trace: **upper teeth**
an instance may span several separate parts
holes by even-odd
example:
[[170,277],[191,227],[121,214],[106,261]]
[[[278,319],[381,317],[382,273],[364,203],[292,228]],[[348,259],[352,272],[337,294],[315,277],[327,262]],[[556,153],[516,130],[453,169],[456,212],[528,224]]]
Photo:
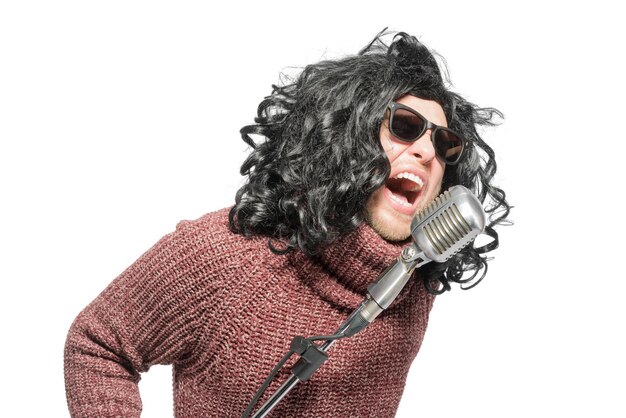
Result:
[[420,177],[408,172],[402,172],[395,176],[394,178],[399,179],[403,179],[401,178],[407,179],[414,182],[421,187],[423,186],[423,182]]

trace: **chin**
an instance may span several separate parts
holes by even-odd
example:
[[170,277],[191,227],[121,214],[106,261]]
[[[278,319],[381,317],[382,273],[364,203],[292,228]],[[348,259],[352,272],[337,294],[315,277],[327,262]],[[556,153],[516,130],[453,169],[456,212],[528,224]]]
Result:
[[368,223],[380,236],[389,241],[403,241],[410,237],[410,228],[413,217],[400,214],[393,214],[378,210],[367,210],[366,220]]
[[384,225],[378,224],[373,220],[369,223],[375,231],[383,238],[388,241],[400,242],[407,240],[410,236],[410,227],[402,230],[392,227],[387,227]]

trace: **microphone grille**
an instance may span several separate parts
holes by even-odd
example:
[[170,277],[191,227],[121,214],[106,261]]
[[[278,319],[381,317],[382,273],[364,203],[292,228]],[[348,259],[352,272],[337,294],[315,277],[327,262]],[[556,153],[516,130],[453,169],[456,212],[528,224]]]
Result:
[[417,215],[413,222],[420,223],[430,216],[435,212],[442,206],[451,198],[451,194],[449,190],[446,190],[438,196],[424,209]]
[[412,236],[420,248],[429,259],[438,262],[444,262],[458,252],[476,238],[484,229],[486,221],[486,216],[478,199],[466,188],[462,186],[455,186],[442,193],[415,218],[412,223]]
[[448,208],[442,211],[423,227],[427,236],[434,248],[437,254],[442,254],[448,250],[456,243],[472,232],[471,228],[460,213],[455,204],[451,204]]

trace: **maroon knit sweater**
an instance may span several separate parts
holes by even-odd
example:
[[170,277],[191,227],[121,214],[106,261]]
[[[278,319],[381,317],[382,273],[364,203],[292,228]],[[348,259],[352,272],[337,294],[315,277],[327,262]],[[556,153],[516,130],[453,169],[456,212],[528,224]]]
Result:
[[[68,406],[73,417],[139,417],[142,407],[138,389],[139,373],[147,371],[152,364],[173,364],[174,413],[176,417],[239,417],[267,375],[288,349],[293,336],[331,335],[363,299],[367,287],[399,254],[402,246],[386,242],[366,224],[342,239],[315,259],[306,258],[300,251],[281,256],[272,254],[267,247],[267,237],[248,239],[229,231],[225,208],[192,221],[180,221],[175,231],[165,236],[118,277],[89,305],[80,313],[70,328],[65,347],[65,377]],[[268,416],[273,417],[393,417],[400,400],[409,368],[421,344],[434,298],[418,282],[410,282],[392,306],[367,328],[355,336],[338,341],[329,353],[329,360],[307,381],[296,386]],[[285,366],[255,410],[259,407],[291,373]]]

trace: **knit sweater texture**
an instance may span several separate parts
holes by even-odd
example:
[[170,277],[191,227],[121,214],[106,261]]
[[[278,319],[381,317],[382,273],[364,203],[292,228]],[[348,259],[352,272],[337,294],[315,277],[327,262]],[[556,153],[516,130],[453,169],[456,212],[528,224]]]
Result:
[[[65,345],[64,366],[67,401],[72,417],[139,417],[142,407],[138,386],[141,374],[155,364],[173,364],[174,416],[179,417],[239,417],[268,374],[287,351],[293,336],[331,335],[365,297],[366,288],[399,255],[402,245],[385,241],[366,223],[313,258],[296,251],[281,256],[269,252],[266,237],[245,238],[228,230],[227,208],[191,221],[182,221],[111,283],[102,293],[79,314],[70,328]],[[339,340],[329,352],[329,360],[306,382],[300,383],[278,404],[268,417],[394,417],[400,400],[409,368],[421,345],[434,298],[417,280],[412,280],[388,309],[366,329],[353,337]],[[298,359],[295,355],[276,378],[255,410],[290,376],[290,367]]]

